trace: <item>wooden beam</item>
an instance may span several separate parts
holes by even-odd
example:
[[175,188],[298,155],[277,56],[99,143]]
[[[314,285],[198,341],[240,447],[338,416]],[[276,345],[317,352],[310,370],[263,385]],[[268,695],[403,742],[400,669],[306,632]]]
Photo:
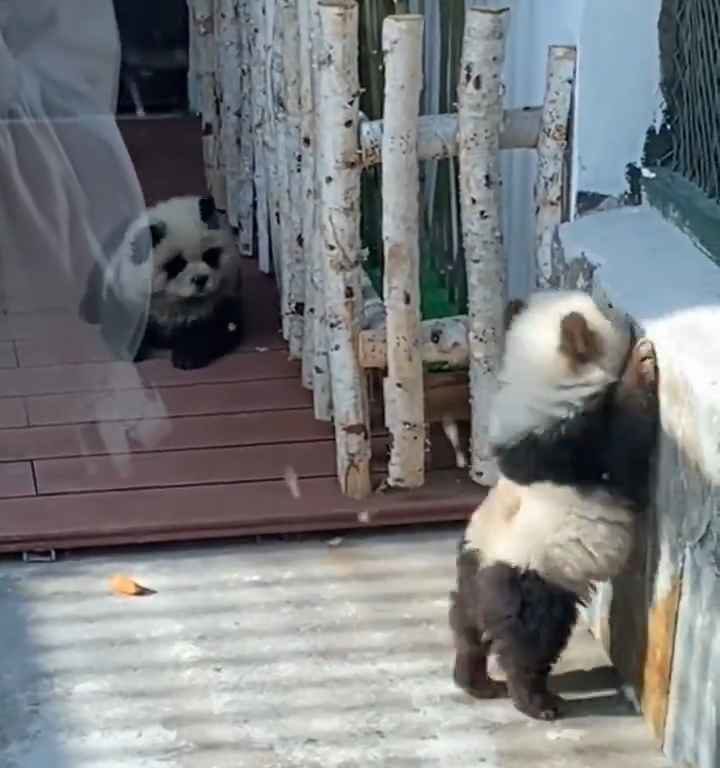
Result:
[[[435,160],[458,155],[458,115],[454,114],[420,115],[418,125],[418,160]],[[500,137],[500,150],[521,149],[533,149],[537,147],[541,124],[542,106],[505,110]],[[362,120],[360,126],[360,146],[364,168],[382,163],[382,138],[384,127],[383,120]]]
[[[423,364],[447,364],[456,368],[467,367],[469,359],[468,334],[468,318],[464,315],[445,318],[423,321],[420,330],[420,349]],[[364,330],[360,333],[359,346],[359,355],[360,363],[364,368],[385,369],[387,365],[387,333],[383,324],[373,329]]]

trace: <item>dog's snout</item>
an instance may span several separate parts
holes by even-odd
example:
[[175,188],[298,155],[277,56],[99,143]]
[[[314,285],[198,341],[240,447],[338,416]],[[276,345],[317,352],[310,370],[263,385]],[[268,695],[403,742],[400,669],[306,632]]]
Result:
[[204,288],[208,281],[208,275],[196,275],[192,277],[192,283],[198,288]]

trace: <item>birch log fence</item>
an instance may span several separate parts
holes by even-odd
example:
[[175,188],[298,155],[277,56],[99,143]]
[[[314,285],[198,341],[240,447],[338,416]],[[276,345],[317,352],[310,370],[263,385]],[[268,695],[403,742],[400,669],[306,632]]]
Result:
[[[237,233],[240,253],[257,257],[260,270],[275,273],[281,299],[280,325],[292,359],[302,360],[302,382],[313,391],[316,418],[335,421],[338,481],[345,494],[359,499],[371,493],[370,436],[367,377],[372,369],[385,371],[384,400],[386,425],[391,438],[387,480],[390,486],[415,487],[424,484],[426,366],[439,363],[470,371],[472,478],[483,485],[493,483],[494,467],[487,445],[488,401],[496,386],[497,367],[503,344],[506,263],[500,226],[499,151],[530,148],[537,151],[535,272],[538,286],[547,286],[553,230],[562,217],[562,190],[576,58],[574,47],[549,47],[544,104],[503,110],[501,75],[508,11],[479,8],[466,13],[457,114],[419,115],[423,54],[423,16],[399,12],[384,19],[385,119],[368,121],[359,111],[358,46],[358,0],[190,0],[193,74],[197,87],[207,185]],[[468,286],[468,315],[428,320],[420,319],[419,162],[448,157],[460,161],[460,208]],[[383,163],[384,294],[380,297],[364,270],[360,234],[360,177],[363,169]]]

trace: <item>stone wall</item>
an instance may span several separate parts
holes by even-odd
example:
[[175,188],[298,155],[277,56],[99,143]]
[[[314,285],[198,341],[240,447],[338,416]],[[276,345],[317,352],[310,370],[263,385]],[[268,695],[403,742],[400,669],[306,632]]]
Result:
[[554,283],[557,287],[580,287],[591,292],[607,312],[626,314],[656,345],[660,370],[661,434],[655,474],[654,502],[641,523],[636,554],[627,570],[613,585],[604,585],[589,612],[590,623],[603,642],[672,762],[697,768],[718,768],[720,757],[720,271],[692,239],[675,228],[654,209],[642,206],[592,213],[558,228],[553,255]]

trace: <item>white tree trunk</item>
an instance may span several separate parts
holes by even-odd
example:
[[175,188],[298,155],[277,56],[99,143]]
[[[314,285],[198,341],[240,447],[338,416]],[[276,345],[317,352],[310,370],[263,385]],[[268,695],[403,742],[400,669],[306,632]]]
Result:
[[315,205],[311,246],[312,250],[314,306],[315,310],[313,319],[314,329],[313,388],[315,418],[319,420],[331,420],[333,413],[333,394],[330,368],[328,326],[326,303],[325,269],[321,238],[319,214],[320,196],[324,181],[319,169],[318,157],[323,148],[320,143],[323,139],[319,132],[318,124],[320,111],[325,108],[319,92],[319,58],[323,39],[318,0],[311,0],[310,30],[311,34],[313,111],[315,116],[314,152],[315,156],[314,183],[314,195]]
[[300,157],[302,193],[301,205],[302,217],[302,239],[304,252],[305,266],[304,327],[303,338],[302,375],[303,385],[309,389],[314,389],[315,339],[315,278],[313,254],[315,214],[316,210],[315,189],[315,127],[313,105],[312,37],[311,16],[312,0],[298,0],[298,26],[300,41],[299,62],[300,84],[301,128]]
[[[269,222],[271,237],[271,258],[281,297],[284,290],[283,286],[285,278],[281,202],[283,181],[281,168],[285,163],[284,151],[285,145],[285,110],[282,101],[282,48],[283,30],[278,17],[278,0],[258,0],[265,4],[265,69],[267,100],[267,118],[265,122],[264,131],[268,190]],[[284,339],[288,339],[287,320],[283,314],[281,320]]]
[[305,258],[303,234],[303,193],[301,128],[302,116],[301,93],[301,80],[298,64],[301,54],[297,0],[281,0],[281,23],[283,30],[283,47],[282,51],[284,98],[286,116],[284,141],[285,145],[284,154],[280,159],[284,173],[283,204],[281,208],[283,240],[287,275],[283,285],[282,312],[286,318],[290,358],[302,359],[304,332],[305,273]]
[[322,34],[322,48],[319,58],[319,108],[317,112],[318,136],[318,174],[321,180],[320,237],[325,275],[325,294],[332,382],[338,476],[343,492],[354,498],[362,498],[370,493],[370,432],[366,385],[357,354],[362,295],[362,271],[360,241],[360,183],[361,167],[358,156],[357,135],[360,91],[358,72],[358,8],[356,3],[345,0],[328,1],[319,5]]
[[[468,319],[465,315],[422,321],[421,326],[421,353],[423,364],[446,364],[456,368],[467,368],[469,359],[468,332]],[[387,365],[387,332],[384,325],[373,329],[364,330],[360,333],[359,348],[360,365],[364,368],[384,369]]]
[[212,191],[218,210],[227,212],[227,184],[224,147],[224,130],[223,126],[224,114],[224,84],[222,75],[224,64],[224,52],[221,43],[221,13],[223,0],[213,0],[213,34],[211,44],[211,51],[213,66],[213,87],[214,91],[213,104],[215,126],[214,131],[215,144],[214,149],[215,177],[215,187]]
[[264,131],[267,118],[267,86],[265,74],[265,38],[266,28],[262,11],[264,6],[261,0],[249,0],[248,9],[250,13],[249,26],[249,37],[251,56],[252,108],[252,125],[254,154],[255,222],[257,230],[257,245],[258,267],[266,274],[271,271],[271,262],[268,226],[269,222],[269,210],[267,180],[267,160],[265,150]]
[[499,140],[503,115],[501,75],[505,52],[505,30],[507,10],[496,11],[473,9],[467,11],[460,81],[458,86],[459,116],[459,149],[461,184],[461,210],[468,288],[470,379],[472,414],[471,449],[471,477],[476,483],[493,484],[497,473],[488,440],[489,408],[496,389],[503,342],[507,268],[501,230],[500,203]]
[[576,51],[573,47],[550,46],[548,55],[546,88],[537,153],[537,173],[534,191],[537,215],[536,222],[536,283],[539,288],[549,287],[552,275],[552,255],[551,250],[553,234],[562,217],[563,164],[568,140],[568,130],[575,73]]
[[[418,157],[421,161],[441,159],[458,155],[458,114],[434,114],[420,116],[418,124]],[[500,149],[533,149],[537,147],[541,121],[542,107],[527,107],[504,110],[503,128],[500,137]],[[383,120],[362,120],[360,127],[360,141],[363,165],[368,168],[382,162],[382,150]]]
[[385,306],[382,298],[379,296],[366,271],[362,269],[362,303],[361,326],[362,330],[376,330],[385,327],[386,315]]
[[254,154],[253,121],[253,97],[251,72],[252,62],[252,53],[250,45],[251,14],[250,4],[256,0],[239,0],[238,14],[239,18],[239,28],[240,70],[238,74],[240,81],[239,138],[239,177],[237,190],[238,245],[241,255],[248,257],[252,255],[254,250],[254,203],[255,197],[253,172]]
[[218,151],[220,136],[219,115],[216,100],[215,67],[214,14],[213,0],[189,0],[189,5],[196,43],[196,70],[199,83],[200,106],[202,125],[202,139],[204,166],[207,185],[218,206],[222,208],[224,204],[224,180],[218,171]]
[[384,381],[385,423],[392,437],[388,470],[388,485],[396,487],[420,487],[424,482],[425,432],[422,359],[420,345],[419,173],[417,149],[418,118],[422,78],[423,16],[405,14],[386,18],[383,25],[383,44],[385,76],[384,129],[382,144],[383,169],[382,180],[384,260],[384,294],[387,317],[387,375]]
[[242,168],[239,142],[240,122],[239,117],[241,108],[242,90],[240,55],[239,15],[238,0],[215,0],[216,57],[217,63],[216,77],[221,84],[222,96],[221,139],[222,163],[226,185],[228,222],[234,227],[239,227],[242,192]]

